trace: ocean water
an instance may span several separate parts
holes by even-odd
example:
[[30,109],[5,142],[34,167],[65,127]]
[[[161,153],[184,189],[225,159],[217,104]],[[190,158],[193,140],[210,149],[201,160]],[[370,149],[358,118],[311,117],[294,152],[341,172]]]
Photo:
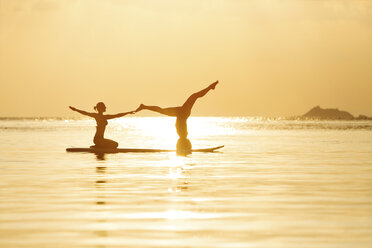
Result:
[[[97,155],[88,153],[66,153],[66,147],[89,147],[96,128],[93,120],[35,119],[0,119],[0,247],[230,247],[338,247],[372,247],[372,121],[306,121],[278,119],[205,117],[190,117],[189,122],[189,133],[194,149],[222,145],[226,146],[217,153],[194,153],[186,157],[177,156],[173,153],[130,153]],[[114,139],[124,148],[174,148],[177,138],[174,126],[174,119],[165,117],[129,117],[109,121],[105,137]]]

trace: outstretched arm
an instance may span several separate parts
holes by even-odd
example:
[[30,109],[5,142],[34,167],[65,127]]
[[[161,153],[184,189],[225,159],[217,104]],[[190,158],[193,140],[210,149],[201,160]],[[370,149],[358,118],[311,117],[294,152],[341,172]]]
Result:
[[128,112],[120,113],[113,115],[105,115],[106,119],[110,119],[122,117],[129,114],[133,114],[136,112],[134,111],[130,111]]
[[71,106],[69,106],[70,109],[79,113],[87,116],[94,117],[95,114],[94,113],[90,113],[82,110],[77,109]]

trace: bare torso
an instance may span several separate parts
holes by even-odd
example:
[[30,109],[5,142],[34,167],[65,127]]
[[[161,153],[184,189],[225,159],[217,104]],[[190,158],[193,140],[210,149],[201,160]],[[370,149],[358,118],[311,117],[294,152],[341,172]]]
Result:
[[108,124],[107,120],[103,115],[97,114],[96,113],[95,119],[97,124],[96,128],[96,132],[94,138],[94,143],[97,143],[104,139],[104,134],[107,123]]

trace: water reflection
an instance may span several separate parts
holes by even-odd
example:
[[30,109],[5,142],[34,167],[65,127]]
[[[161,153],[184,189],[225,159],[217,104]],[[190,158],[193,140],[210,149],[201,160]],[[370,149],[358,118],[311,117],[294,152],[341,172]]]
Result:
[[183,185],[179,184],[180,185],[168,187],[168,192],[180,192],[188,190],[188,186],[187,184],[189,183],[185,182],[184,181]]
[[102,187],[102,185],[100,185],[106,183],[106,180],[97,180],[96,183],[96,187]]
[[[174,209],[170,209],[166,211],[152,212],[145,212],[129,213],[123,214],[122,213],[121,218],[130,219],[155,219],[178,220],[182,220],[203,219],[210,219],[223,218],[229,216],[234,216],[233,214],[229,214],[209,213],[205,213],[192,211],[178,210]],[[182,222],[175,222],[172,224],[177,225],[182,225]],[[173,226],[174,229],[177,229],[176,226]]]
[[185,191],[189,189],[189,182],[191,177],[192,179],[192,174],[191,174],[193,167],[194,163],[192,163],[191,158],[175,156],[174,156],[169,159],[168,164],[169,167],[168,172],[165,176],[167,178],[171,180],[170,184],[171,184],[168,188],[168,192],[180,192]]
[[96,155],[96,159],[99,161],[103,161],[106,160],[105,155],[105,153],[99,152],[95,152],[94,154]]
[[[371,199],[372,194],[371,121],[368,128],[361,128],[362,122],[314,122],[252,121],[244,119],[222,118],[218,119],[206,119],[205,126],[216,126],[221,133],[208,128],[205,133],[189,129],[196,147],[207,147],[212,144],[226,144],[224,154],[193,154],[187,157],[177,157],[175,153],[114,155],[98,160],[94,154],[72,155],[64,154],[65,144],[84,145],[83,139],[89,141],[94,124],[86,121],[76,121],[68,128],[56,121],[50,123],[26,122],[0,124],[10,126],[36,126],[42,129],[2,130],[0,137],[1,141],[0,175],[1,179],[0,208],[0,247],[55,247],[57,242],[61,247],[201,247],[278,247],[295,248],[303,246],[320,247],[371,247],[372,242]],[[111,135],[131,147],[143,147],[139,140],[146,140],[146,148],[173,148],[176,140],[170,139],[169,147],[163,140],[161,131],[155,139],[151,134],[159,130],[146,127],[149,119],[131,119],[127,122],[141,122],[147,133],[133,124],[129,130],[115,131]],[[166,119],[161,119],[165,127],[174,128],[174,123]],[[348,125],[355,125],[355,129],[343,131]]]
[[[106,178],[102,178],[95,181],[95,185],[96,191],[97,192],[95,205],[99,208],[97,208],[98,213],[106,212],[106,208],[104,207],[107,203],[105,199],[106,197],[104,192],[107,182]],[[108,237],[108,230],[103,229],[93,230],[94,235],[98,238],[103,239],[107,239]],[[96,172],[100,177],[104,177],[106,174],[106,167],[104,166],[96,166]],[[99,225],[99,226],[104,227],[107,222],[107,218],[101,218],[96,220]],[[98,245],[95,247],[103,248],[107,247],[104,245]],[[99,216],[105,216],[107,215],[96,214]]]
[[96,168],[96,172],[99,173],[105,173],[106,167],[104,166],[97,166]]
[[[105,197],[105,195],[104,194],[100,194],[99,190],[104,190],[105,188],[105,184],[108,182],[105,180],[96,180],[95,185],[95,186],[97,190],[97,198],[96,205],[105,205],[106,203],[106,201],[104,201]],[[105,173],[105,169],[106,167],[96,167],[97,174],[98,173]],[[103,169],[101,168],[105,168]]]
[[[93,232],[97,235],[95,236],[102,237],[107,237],[108,235],[108,234],[107,230],[98,230]],[[103,245],[99,246],[97,247],[106,247]]]

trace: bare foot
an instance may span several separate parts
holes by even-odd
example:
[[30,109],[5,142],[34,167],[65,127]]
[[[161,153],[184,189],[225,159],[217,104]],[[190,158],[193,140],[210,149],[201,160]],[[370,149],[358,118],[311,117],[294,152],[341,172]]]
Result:
[[140,104],[140,106],[134,111],[137,112],[143,109],[145,106],[144,104]]
[[213,83],[209,86],[211,90],[212,89],[215,89],[216,85],[219,83],[218,79],[217,81]]

